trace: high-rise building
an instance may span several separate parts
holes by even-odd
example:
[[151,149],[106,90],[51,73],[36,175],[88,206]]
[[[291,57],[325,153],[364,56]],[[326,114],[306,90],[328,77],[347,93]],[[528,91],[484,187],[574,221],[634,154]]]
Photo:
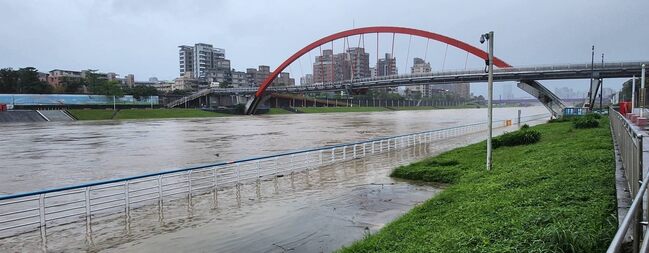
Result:
[[[425,62],[423,59],[419,58],[414,58],[413,61],[413,65],[411,68],[411,73],[414,74],[420,74],[433,72],[431,68],[430,63]],[[416,86],[411,86],[408,88],[412,91],[416,92],[420,92],[421,96],[424,97],[429,97],[431,96],[431,92],[430,85],[428,84],[424,84]]]
[[355,47],[347,49],[348,56],[350,63],[350,67],[351,75],[352,79],[357,79],[371,77],[370,67],[369,66],[369,53],[366,53],[364,48],[360,47]]
[[312,74],[306,74],[306,75],[300,78],[300,85],[307,85],[312,84],[314,83],[314,79]]
[[313,67],[314,83],[323,83],[347,80],[349,80],[351,75],[350,62],[349,58],[349,54],[345,53],[333,54],[333,50],[329,49],[327,50],[323,50],[322,55],[316,57],[316,61],[313,63]]
[[193,70],[194,56],[194,48],[190,46],[188,46],[182,45],[184,46],[179,46],[179,56],[180,72],[180,76],[182,76],[193,77],[194,69]]
[[125,82],[126,86],[133,88],[132,87],[134,86],[135,82],[134,76],[133,74],[129,74],[125,76]]
[[234,87],[245,87],[250,86],[248,82],[247,81],[247,77],[246,72],[241,71],[237,71],[233,70],[231,73],[231,81],[232,79],[231,86]]
[[[249,86],[256,87],[260,86],[266,79],[271,74],[270,67],[266,65],[259,65],[258,69],[250,68],[246,69],[246,79]],[[275,79],[271,85],[284,86],[295,86],[295,79],[290,77],[290,74],[286,72],[281,72]]]
[[220,48],[214,48],[212,45],[203,43],[198,43],[193,46],[180,45],[179,53],[180,75],[183,76],[193,77],[203,79],[213,79],[207,81],[219,81],[217,82],[229,81],[230,75],[230,61],[225,58],[225,50]]
[[377,76],[382,76],[397,75],[398,73],[397,67],[396,64],[396,58],[391,55],[390,53],[386,53],[384,58],[379,59],[377,63]]
[[290,79],[290,74],[287,72],[281,72],[276,78],[273,82],[273,85],[276,86],[295,86],[295,79],[291,78]]

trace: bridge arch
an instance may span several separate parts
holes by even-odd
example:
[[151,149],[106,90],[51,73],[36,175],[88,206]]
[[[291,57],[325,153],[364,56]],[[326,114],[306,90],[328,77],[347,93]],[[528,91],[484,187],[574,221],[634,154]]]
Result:
[[[488,53],[478,48],[456,39],[435,33],[417,29],[403,27],[383,26],[377,26],[373,27],[369,27],[357,28],[344,31],[329,35],[311,43],[292,55],[282,63],[265,79],[256,92],[252,100],[249,101],[246,110],[248,114],[253,114],[260,102],[265,91],[277,77],[284,70],[291,64],[307,53],[323,45],[336,40],[351,36],[364,34],[383,33],[403,34],[421,37],[441,42],[450,45],[474,55],[484,60],[488,60]],[[494,56],[494,66],[501,68],[507,68],[512,66]]]
[[[375,27],[369,27],[357,28],[336,33],[320,39],[306,46],[291,56],[281,64],[264,80],[255,94],[256,97],[260,97],[263,93],[277,77],[282,72],[292,63],[312,50],[333,41],[351,36],[364,34],[383,33],[389,33],[411,35],[426,38],[445,43],[467,52],[485,60],[488,60],[488,53],[480,49],[459,40],[439,34],[417,29],[403,27],[381,26],[377,26]],[[501,68],[512,67],[502,60],[494,56],[494,66]]]

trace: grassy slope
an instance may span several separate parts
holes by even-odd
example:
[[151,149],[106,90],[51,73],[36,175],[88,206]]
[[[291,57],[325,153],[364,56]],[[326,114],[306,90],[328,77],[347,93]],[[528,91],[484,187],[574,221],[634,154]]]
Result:
[[270,108],[269,112],[265,114],[273,115],[278,114],[293,114],[293,112],[285,110],[286,109],[278,108]]
[[113,110],[93,109],[86,109],[88,110],[80,109],[71,109],[67,111],[69,112],[75,117],[79,120],[107,120],[112,118],[113,114]]
[[295,109],[305,113],[319,113],[342,112],[369,112],[384,111],[388,111],[389,109],[382,107],[295,107]]
[[[174,109],[125,109],[118,112],[114,119],[143,119],[166,118],[178,118],[203,117],[232,116],[229,114],[219,113],[204,111],[196,109],[185,109],[178,108]],[[80,120],[102,120],[111,119],[113,112],[112,110],[94,109],[88,109],[84,110],[67,110]]]
[[603,125],[598,128],[573,130],[570,122],[547,124],[533,127],[543,133],[540,143],[527,146],[505,147],[494,150],[494,170],[490,173],[485,171],[485,142],[453,150],[438,156],[395,170],[392,176],[427,181],[446,182],[452,184],[440,194],[418,206],[377,233],[342,250],[344,252],[604,252],[617,227],[614,215],[616,203],[614,185],[614,155],[608,124],[604,118]]
[[187,109],[175,108],[173,109],[132,109],[120,110],[118,114],[116,115],[115,119],[142,119],[165,118],[179,118],[202,117],[210,117],[227,116],[231,116],[230,114],[218,113],[214,112],[210,112],[197,109]]

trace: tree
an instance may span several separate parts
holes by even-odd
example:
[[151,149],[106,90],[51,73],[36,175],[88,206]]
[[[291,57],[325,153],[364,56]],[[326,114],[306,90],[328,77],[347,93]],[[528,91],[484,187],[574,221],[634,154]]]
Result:
[[[621,92],[620,93],[620,100],[624,100],[631,101],[632,91],[632,85],[633,87],[632,79],[629,79],[623,83]],[[641,84],[641,80],[640,78],[636,78],[635,83],[635,96],[637,102],[639,96]],[[649,98],[647,96],[649,85],[649,78],[646,78],[645,81],[645,98]]]
[[27,68],[22,68],[17,71],[17,74],[19,79],[18,86],[18,93],[31,93],[38,94],[47,93],[51,93],[52,87],[48,84],[39,80],[38,73],[37,69],[32,67],[25,67]]
[[75,93],[79,92],[79,89],[86,85],[86,83],[84,79],[75,78],[71,77],[63,77],[60,81],[60,86],[61,84],[64,93]]
[[0,69],[0,93],[16,93],[17,91],[17,87],[19,78],[17,72],[10,68],[2,68],[4,69]]
[[156,88],[149,86],[136,86],[132,89],[131,94],[132,94],[134,98],[139,100],[142,97],[147,97],[154,96],[158,95],[158,91]]
[[91,92],[95,94],[109,96],[123,97],[124,93],[118,81],[106,81],[104,80],[92,86],[91,87]]
[[27,67],[16,70],[9,68],[0,69],[0,93],[35,93],[39,94],[44,93],[51,93],[52,87],[39,79],[37,69],[31,67]]

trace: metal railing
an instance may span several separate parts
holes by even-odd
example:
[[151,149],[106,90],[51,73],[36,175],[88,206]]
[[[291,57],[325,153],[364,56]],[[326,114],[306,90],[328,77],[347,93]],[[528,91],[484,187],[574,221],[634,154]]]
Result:
[[[486,122],[472,124],[390,137],[283,153],[166,171],[130,177],[100,181],[64,187],[0,196],[0,238],[9,237],[39,229],[43,240],[46,241],[48,227],[84,221],[89,228],[93,218],[122,213],[128,218],[133,210],[148,205],[158,205],[161,211],[166,201],[187,197],[191,206],[192,196],[207,194],[213,194],[216,199],[217,190],[250,182],[317,168],[341,161],[346,161],[392,150],[400,149],[485,130],[487,126]],[[548,118],[548,113],[521,117],[520,122],[526,122]],[[500,120],[503,127],[512,121]]]
[[626,237],[627,233],[631,232],[633,252],[647,252],[649,240],[642,240],[649,235],[643,235],[643,213],[649,215],[643,208],[643,203],[646,193],[649,177],[643,175],[643,134],[616,110],[609,108],[609,117],[611,126],[612,134],[620,156],[628,188],[633,202],[628,212],[621,223],[607,251],[611,253],[615,252],[619,252]]

